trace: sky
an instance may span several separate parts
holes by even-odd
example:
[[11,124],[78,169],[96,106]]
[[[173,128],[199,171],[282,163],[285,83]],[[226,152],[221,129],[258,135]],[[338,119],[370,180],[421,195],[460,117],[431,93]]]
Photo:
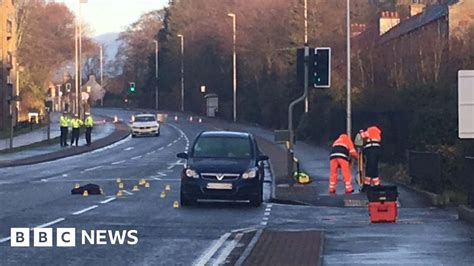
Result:
[[[93,37],[107,33],[114,32],[120,32],[126,29],[126,27],[137,20],[143,13],[162,8],[168,4],[169,0],[87,0],[87,3],[82,4],[82,17],[92,30],[92,35]],[[62,2],[69,6],[72,11],[77,12],[79,0],[59,0],[56,2]]]

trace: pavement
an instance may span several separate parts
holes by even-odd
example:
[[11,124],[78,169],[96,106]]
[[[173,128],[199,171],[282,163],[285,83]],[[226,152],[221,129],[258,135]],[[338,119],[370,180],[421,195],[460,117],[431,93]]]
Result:
[[[13,142],[13,148],[21,147],[47,140],[47,128],[48,127],[44,126],[40,128],[27,133],[22,134],[14,137]],[[57,137],[60,135],[59,124],[59,119],[60,113],[55,112],[50,114],[51,116],[51,127],[50,136],[52,139]],[[10,138],[0,139],[0,151],[9,149],[9,144]]]
[[[0,154],[0,167],[7,167],[39,163],[58,159],[80,154],[104,147],[112,144],[128,136],[129,132],[129,128],[126,124],[120,123],[116,124],[112,123],[112,118],[105,116],[98,115],[93,112],[96,124],[92,132],[92,146],[86,146],[85,136],[82,133],[77,146],[60,147],[58,138],[60,134],[58,121],[59,114],[55,114],[55,120],[52,120],[51,131],[51,141],[48,142],[44,137],[44,128],[38,129],[34,131],[15,137],[14,142],[22,149],[15,149],[11,152],[4,150],[5,152]],[[68,133],[68,145],[71,137],[71,132]]]
[[[286,250],[302,259],[290,264],[356,265],[472,265],[474,261],[474,227],[458,219],[456,209],[431,207],[421,204],[411,207],[402,198],[397,224],[370,224],[366,208],[316,201],[312,204],[298,205],[273,202],[271,198],[273,183],[284,184],[282,180],[277,180],[279,163],[270,148],[281,148],[276,144],[271,145],[273,137],[271,131],[246,125],[237,126],[255,133],[262,150],[270,155],[272,171],[266,170],[268,177],[265,182],[265,202],[258,208],[249,207],[246,203],[202,202],[197,206],[173,208],[174,202],[179,200],[179,175],[185,162],[175,157],[177,153],[188,150],[195,136],[203,130],[230,128],[233,124],[204,119],[203,123],[190,122],[181,114],[178,121],[164,123],[160,137],[126,138],[111,145],[78,155],[33,165],[0,168],[0,265],[84,265],[91,264],[114,265],[255,265],[253,259],[272,262],[270,258],[282,256],[284,244],[288,244]],[[78,241],[75,248],[46,247],[10,248],[10,228],[27,227],[75,228]],[[104,245],[81,244],[81,230],[138,230],[138,244],[112,244],[110,240]],[[103,188],[105,195],[83,197],[69,195],[76,182],[80,184],[95,183]],[[311,197],[323,197],[328,184],[316,185],[326,179],[323,161],[314,164],[321,166],[319,173],[310,173],[318,178],[311,184],[318,193]],[[126,122],[134,112],[115,109],[98,109],[99,114],[111,117],[116,115]],[[142,177],[150,181],[150,188],[140,187],[140,191],[133,192],[132,188]],[[115,180],[121,177],[126,191],[122,197],[117,196],[118,186]],[[314,153],[310,163],[326,156]],[[314,242],[318,235],[322,236],[319,243]],[[276,190],[272,197],[280,196]],[[170,185],[170,192],[164,189]]]

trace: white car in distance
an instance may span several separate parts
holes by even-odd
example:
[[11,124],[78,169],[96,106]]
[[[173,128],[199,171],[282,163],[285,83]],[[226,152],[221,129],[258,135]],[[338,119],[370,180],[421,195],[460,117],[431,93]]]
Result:
[[132,132],[132,137],[149,135],[154,136],[159,136],[160,134],[160,125],[155,116],[156,115],[150,114],[140,114],[132,116],[131,124]]

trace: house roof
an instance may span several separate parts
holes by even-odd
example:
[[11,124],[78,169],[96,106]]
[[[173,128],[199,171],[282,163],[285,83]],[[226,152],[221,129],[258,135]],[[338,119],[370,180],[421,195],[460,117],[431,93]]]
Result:
[[[409,33],[421,27],[448,15],[449,13],[449,9],[447,4],[440,5],[427,6],[424,12],[403,21],[384,34],[380,38],[378,42],[382,44],[396,38]],[[457,1],[455,1],[448,3],[449,5]]]

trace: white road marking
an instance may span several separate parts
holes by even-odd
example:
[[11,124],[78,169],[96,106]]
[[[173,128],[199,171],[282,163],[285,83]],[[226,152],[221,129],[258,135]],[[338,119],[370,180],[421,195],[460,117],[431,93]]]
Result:
[[83,170],[83,172],[87,172],[95,170],[104,167],[101,165],[94,167]]
[[114,200],[116,200],[116,197],[111,197],[107,199],[100,202],[102,204],[106,204]]
[[171,147],[172,145],[172,143],[170,143],[165,147]]
[[266,222],[261,222],[261,225],[266,226],[268,222],[264,221]]
[[265,216],[269,216],[270,214],[270,212],[265,212],[264,214]]
[[152,176],[153,177],[149,177],[151,178],[158,181],[161,181],[161,178],[156,177]]
[[126,190],[123,190],[124,193],[128,195],[133,195],[133,193]]
[[271,207],[274,205],[270,203],[266,205],[268,206],[267,207],[271,208]]
[[92,206],[91,206],[82,210],[74,212],[74,213],[71,214],[73,215],[79,215],[94,209],[98,207],[98,205],[94,205]]
[[269,217],[263,217],[262,220],[264,221],[268,221],[269,219]]
[[111,164],[114,165],[120,164],[125,162],[125,160],[121,160],[123,161],[118,161]]
[[159,177],[163,177],[167,176],[167,175],[161,172],[157,172],[157,174]]
[[137,156],[130,158],[133,160],[139,159],[143,157],[140,155],[141,156]]
[[212,264],[214,265],[223,265],[225,261],[234,248],[236,247],[243,235],[243,233],[238,233],[234,238],[223,250],[217,259],[215,263]]
[[8,237],[0,239],[0,244],[3,243],[4,243],[10,240],[11,238],[12,237]]
[[266,212],[270,212],[271,210],[271,208],[266,208],[265,210]]
[[219,238],[219,239],[214,242],[214,244],[209,247],[193,264],[193,265],[204,266],[212,257],[215,253],[224,243],[229,237],[232,234],[230,233],[226,233]]
[[178,139],[177,139],[173,141],[173,145],[174,144],[178,142]]
[[63,174],[62,177],[67,177],[69,175],[67,174]]
[[134,149],[134,147],[127,147],[129,148],[125,148],[124,151],[129,151]]
[[165,148],[163,147],[161,147],[157,150],[161,151]]
[[156,153],[156,151],[150,151],[152,152],[148,152],[147,155],[150,155]]
[[[65,220],[65,218],[60,218],[58,219],[57,219],[53,221],[34,227],[36,228],[45,228],[61,222]],[[33,229],[34,228],[30,229],[33,230]]]

